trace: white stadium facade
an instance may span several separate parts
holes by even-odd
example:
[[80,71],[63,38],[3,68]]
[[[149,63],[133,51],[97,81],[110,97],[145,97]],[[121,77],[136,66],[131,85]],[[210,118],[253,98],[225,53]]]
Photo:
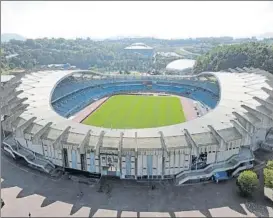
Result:
[[[222,72],[206,72],[193,76],[173,76],[103,75],[81,70],[67,71],[45,71],[35,72],[19,77],[14,77],[2,82],[1,91],[1,118],[3,142],[2,147],[6,153],[15,158],[22,158],[29,164],[36,167],[50,174],[56,167],[78,170],[96,176],[114,176],[124,179],[150,179],[154,180],[171,179],[177,185],[210,179],[218,172],[225,172],[230,176],[234,176],[244,169],[252,168],[254,159],[253,151],[262,146],[268,148],[273,147],[273,75],[262,70],[250,68],[237,68]],[[113,87],[122,84],[126,84],[127,88],[133,92],[134,83],[151,81],[154,86],[169,82],[169,86],[180,84],[181,87],[194,87],[191,92],[200,92],[197,96],[203,96],[200,91],[219,92],[208,96],[216,98],[210,111],[205,115],[183,123],[156,128],[136,129],[110,129],[91,126],[75,122],[69,117],[91,103],[83,99],[82,108],[74,105],[78,95],[82,99],[87,92],[91,93],[94,88],[98,89],[105,85],[118,92],[127,92]],[[73,106],[62,106],[71,102]],[[72,83],[76,91],[71,91]],[[85,84],[84,90],[80,84]]]

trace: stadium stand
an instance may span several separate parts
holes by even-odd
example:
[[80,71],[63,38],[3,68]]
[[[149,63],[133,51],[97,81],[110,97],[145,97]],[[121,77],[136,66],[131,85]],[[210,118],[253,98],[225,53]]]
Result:
[[70,76],[56,86],[52,95],[52,105],[56,112],[63,116],[68,118],[81,110],[89,104],[98,99],[116,94],[125,93],[139,93],[144,92],[167,93],[173,94],[175,95],[188,97],[200,102],[212,109],[216,106],[219,99],[218,96],[219,91],[218,84],[205,81],[193,81],[181,79],[178,81],[171,81],[167,82],[160,80],[153,80],[153,83],[149,85],[145,84],[146,80],[138,81],[131,78],[127,78],[127,82],[118,78],[113,78],[112,80],[106,79],[90,79],[90,81],[84,79],[74,78]]
[[[1,85],[1,120],[3,140],[2,147],[5,153],[15,158],[21,157],[29,164],[36,167],[49,174],[57,167],[85,172],[98,176],[113,176],[123,179],[149,180],[170,179],[177,185],[208,180],[219,177],[219,175],[235,176],[243,170],[253,167],[254,156],[253,152],[262,146],[272,150],[273,126],[273,75],[263,70],[251,68],[244,68],[223,72],[205,72],[195,76],[148,76],[126,75],[112,75],[106,76],[87,71],[50,71],[36,72],[24,75],[23,78],[17,77],[12,78]],[[117,93],[140,92],[148,91],[168,93],[189,97],[199,101],[213,109],[204,116],[186,122],[173,125],[146,129],[112,129],[85,125],[66,118],[74,114],[92,102],[103,97]]]

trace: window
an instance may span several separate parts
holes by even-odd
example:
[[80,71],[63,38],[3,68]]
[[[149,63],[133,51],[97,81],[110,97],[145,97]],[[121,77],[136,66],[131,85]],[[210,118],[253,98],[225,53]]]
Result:
[[81,168],[81,170],[86,170],[86,158],[85,154],[80,154]]
[[[68,167],[68,158],[67,149],[65,148],[63,148],[63,154],[64,164],[63,162],[64,166],[64,167]],[[70,160],[70,162],[71,162],[71,161]]]

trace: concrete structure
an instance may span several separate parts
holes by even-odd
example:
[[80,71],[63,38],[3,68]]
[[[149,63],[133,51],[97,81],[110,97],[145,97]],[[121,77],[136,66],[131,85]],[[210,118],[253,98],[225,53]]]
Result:
[[[177,186],[184,183],[209,179],[217,172],[228,171],[232,177],[242,170],[252,167],[253,156],[252,151],[257,149],[264,141],[273,124],[273,76],[267,72],[257,69],[240,68],[224,72],[216,72],[205,73],[195,76],[127,76],[123,75],[113,76],[99,76],[93,77],[92,73],[87,71],[48,71],[32,73],[20,78],[15,77],[9,81],[2,87],[1,96],[3,120],[2,125],[6,137],[4,141],[4,149],[14,157],[22,156],[28,163],[50,173],[56,166],[85,171],[99,175],[110,175],[122,178],[139,179],[173,179]],[[54,88],[62,84],[63,80],[73,75],[81,76],[90,80],[98,79],[101,85],[104,81],[118,83],[132,81],[179,81],[183,84],[190,83],[195,87],[200,87],[206,81],[213,81],[220,89],[220,99],[218,104],[211,112],[197,119],[183,123],[164,127],[144,129],[115,130],[84,125],[65,118],[56,113],[52,107],[52,96]],[[269,142],[266,146],[273,146]]]
[[1,83],[4,84],[10,80],[15,76],[11,75],[1,75]]
[[266,196],[269,200],[273,201],[273,189],[272,188],[264,187],[264,192],[265,198]]
[[128,46],[125,48],[124,49],[128,52],[133,52],[141,54],[146,56],[151,57],[154,55],[154,49],[151,47],[143,43],[133,43],[132,45]]
[[191,72],[192,69],[195,63],[195,60],[189,59],[178,59],[180,60],[176,60],[171,62],[166,66],[166,70],[168,71],[179,72],[183,73],[184,72]]

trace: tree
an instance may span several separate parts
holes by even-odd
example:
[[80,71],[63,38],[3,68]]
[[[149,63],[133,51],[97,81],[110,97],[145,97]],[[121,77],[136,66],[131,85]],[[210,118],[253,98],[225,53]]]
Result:
[[28,62],[25,67],[26,69],[30,69],[33,68],[33,64],[29,62]]
[[273,188],[273,161],[271,160],[267,162],[266,169],[265,167],[263,171],[264,177],[264,186],[268,188]]
[[[127,52],[123,49],[133,43],[140,41],[155,48],[155,51],[175,51],[182,47],[187,46],[187,50],[194,53],[203,51],[208,52],[217,45],[247,42],[243,44],[227,46],[227,45],[217,47],[211,52],[198,58],[195,69],[196,73],[206,70],[213,70],[226,69],[230,67],[247,67],[251,66],[273,72],[273,46],[270,45],[271,41],[264,41],[264,43],[250,43],[251,39],[235,39],[227,37],[211,37],[209,38],[188,39],[168,40],[149,38],[143,38],[95,41],[91,39],[75,39],[77,40],[58,38],[28,39],[24,41],[14,40],[1,44],[1,66],[5,66],[5,68],[9,68],[9,63],[13,63],[15,68],[34,68],[38,65],[61,64],[68,63],[82,69],[87,69],[91,67],[96,67],[96,69],[103,71],[135,71],[146,72],[152,69],[160,70],[164,69],[168,63],[179,57],[157,57],[155,62],[153,58],[137,53],[131,52]],[[14,54],[18,54],[18,56],[8,59],[3,57]]]
[[9,67],[10,69],[14,69],[16,67],[14,63],[9,63]]
[[259,68],[273,73],[273,48],[272,44],[264,42],[247,42],[247,43],[228,45],[219,46],[214,48],[209,52],[205,54],[198,57],[194,67],[194,73],[200,73],[204,71],[213,71],[228,70],[228,68],[234,68],[238,67],[241,68],[246,67],[250,67]]
[[257,187],[258,185],[258,179],[257,175],[254,171],[248,170],[241,172],[237,180],[237,185],[241,194],[244,196],[251,196]]

